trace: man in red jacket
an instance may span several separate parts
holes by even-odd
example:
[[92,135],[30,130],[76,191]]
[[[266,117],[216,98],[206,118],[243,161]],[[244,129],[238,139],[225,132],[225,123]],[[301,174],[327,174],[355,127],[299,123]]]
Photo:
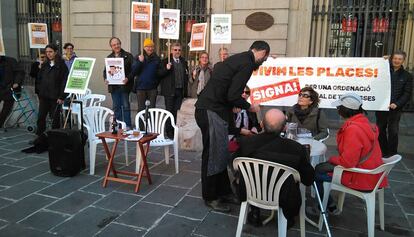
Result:
[[[371,124],[368,119],[364,114],[362,107],[362,101],[360,96],[354,93],[343,94],[340,100],[334,102],[332,105],[337,107],[339,115],[345,119],[344,123],[337,134],[337,143],[338,155],[330,157],[329,161],[315,166],[316,174],[315,178],[319,191],[323,196],[323,182],[328,182],[332,180],[332,173],[335,166],[338,165],[348,168],[374,169],[383,164],[382,158],[382,154],[378,139],[379,131],[376,125]],[[345,171],[342,176],[342,184],[352,189],[364,191],[368,191],[373,190],[381,175],[382,174],[363,174],[347,172]],[[328,201],[329,210],[334,212],[335,206],[331,201]],[[383,187],[387,185],[387,179],[385,178],[379,187]]]

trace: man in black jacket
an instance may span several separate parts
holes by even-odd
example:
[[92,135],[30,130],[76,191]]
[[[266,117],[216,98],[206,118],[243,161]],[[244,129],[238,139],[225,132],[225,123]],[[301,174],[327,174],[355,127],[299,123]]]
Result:
[[[245,136],[240,138],[239,143],[240,147],[237,153],[237,157],[247,157],[270,161],[288,166],[296,169],[299,173],[303,184],[308,186],[312,184],[314,180],[315,173],[314,169],[309,162],[306,150],[302,145],[295,141],[289,139],[281,138],[280,133],[284,128],[286,121],[285,115],[279,109],[272,109],[266,112],[263,121],[264,133],[248,137]],[[292,226],[294,217],[298,215],[301,205],[301,198],[299,186],[291,176],[282,187],[279,197],[280,206],[282,207],[284,215],[288,221],[288,226]],[[259,213],[259,209],[252,206],[249,216],[249,221],[256,225],[260,223]],[[245,185],[241,177],[238,187],[239,196],[242,201],[246,200],[246,192]]]
[[68,69],[58,51],[58,46],[54,44],[50,44],[45,47],[46,61],[42,64],[38,74],[39,80],[36,81],[36,87],[39,93],[39,111],[37,123],[37,129],[36,134],[39,136],[46,130],[46,120],[48,113],[53,119],[52,128],[55,129],[60,127],[60,123],[59,114],[60,106],[63,102],[66,96],[64,92],[68,74]]
[[389,111],[376,111],[376,123],[380,130],[379,139],[382,152],[384,157],[388,157],[397,154],[398,144],[399,123],[403,108],[411,98],[413,76],[409,72],[405,70],[402,64],[404,63],[406,57],[406,53],[402,51],[395,51],[390,58],[391,63],[390,67],[391,81],[391,99],[389,107]]
[[218,211],[226,212],[230,211],[229,206],[224,203],[228,201],[229,194],[231,194],[231,190],[227,172],[227,166],[231,159],[228,149],[228,124],[232,122],[233,116],[232,109],[235,107],[247,110],[251,112],[258,112],[260,106],[256,105],[250,105],[242,96],[243,91],[253,71],[257,69],[268,57],[270,51],[270,47],[265,41],[255,41],[248,51],[231,56],[223,62],[216,64],[209,82],[200,95],[196,104],[196,109],[195,116],[197,124],[201,128],[203,142],[202,163],[201,175],[202,179],[202,196],[205,201],[206,205]]
[[[181,56],[182,49],[180,43],[173,43],[171,49],[171,62],[168,62],[168,58],[162,59],[159,70],[159,74],[161,78],[161,95],[163,95],[165,100],[165,105],[166,109],[173,114],[175,121],[177,117],[177,112],[180,108],[184,97],[187,97],[187,92],[189,76],[189,73],[187,61]],[[174,134],[172,126],[168,122],[166,128],[167,135],[169,138],[173,138]]]
[[[123,81],[124,85],[108,85],[108,81],[106,79],[106,70],[104,69],[103,73],[103,77],[105,82],[108,86],[108,92],[111,94],[113,106],[113,110],[115,114],[116,119],[125,122],[127,127],[130,128],[132,127],[131,120],[130,107],[129,94],[132,90],[134,82],[134,78],[128,78],[126,77]],[[116,37],[112,37],[109,42],[112,52],[106,58],[123,58],[124,60],[125,76],[129,76],[132,70],[133,58],[132,54],[122,49],[120,39]]]
[[13,108],[14,100],[12,96],[12,89],[16,89],[22,84],[24,77],[24,73],[23,69],[17,61],[13,58],[5,56],[0,56],[0,104],[3,100],[3,107],[0,113],[0,128],[2,128],[7,117]]

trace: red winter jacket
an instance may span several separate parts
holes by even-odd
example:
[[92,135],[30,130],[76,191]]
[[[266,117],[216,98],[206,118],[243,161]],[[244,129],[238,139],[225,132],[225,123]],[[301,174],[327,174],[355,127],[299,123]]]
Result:
[[[336,165],[340,165],[346,168],[351,168],[374,169],[383,164],[381,151],[378,139],[379,131],[377,127],[370,124],[368,119],[362,114],[358,114],[346,120],[340,129],[337,134],[337,144],[339,155],[330,158],[329,162]],[[342,175],[342,184],[350,188],[358,190],[373,190],[381,175],[381,174],[372,175],[368,174],[362,174],[345,171]],[[387,186],[388,182],[386,176],[379,187],[383,187]],[[364,157],[371,153],[368,159],[361,163],[360,160]]]

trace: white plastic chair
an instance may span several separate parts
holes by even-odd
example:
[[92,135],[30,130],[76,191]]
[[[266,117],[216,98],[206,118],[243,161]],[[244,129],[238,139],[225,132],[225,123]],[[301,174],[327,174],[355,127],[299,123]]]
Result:
[[[97,137],[96,138],[96,134],[110,130],[109,128],[112,122],[113,117],[114,113],[113,111],[107,108],[98,106],[92,106],[84,109],[84,126],[88,132],[89,149],[90,169],[90,173],[92,176],[95,172],[95,168],[96,148],[98,144],[102,143],[102,140]],[[124,146],[126,161],[126,165],[128,165],[128,157],[127,142],[125,141]],[[121,121],[117,121],[118,124],[121,124],[121,128],[124,129],[126,128],[126,124]],[[106,139],[106,143],[112,143],[116,140],[110,139]]]
[[[284,237],[287,233],[287,221],[283,214],[283,210],[279,205],[279,196],[281,188],[284,182],[291,176],[293,177],[296,183],[300,183],[300,176],[299,172],[292,168],[284,165],[272,162],[245,157],[238,157],[233,162],[233,166],[235,170],[240,170],[246,186],[246,192],[247,200],[241,204],[236,236],[237,237],[241,236],[243,225],[246,223],[248,206],[252,205],[260,208],[275,211],[273,210],[278,210],[278,237]],[[305,229],[304,208],[301,208],[300,215],[301,236],[305,237]],[[276,178],[280,175],[279,179]],[[301,189],[302,192],[305,189]]]
[[[95,106],[101,106],[102,102],[104,102],[106,98],[106,96],[105,95],[97,94],[88,94],[78,99],[76,99],[82,101],[82,105],[84,109],[88,107]],[[77,121],[80,128],[81,115],[80,114],[80,104],[73,103],[72,106],[72,114],[75,116],[77,116]]]
[[[180,172],[179,171],[178,156],[178,128],[175,123],[174,117],[169,111],[162,109],[154,108],[150,108],[148,112],[149,113],[148,122],[148,132],[158,133],[159,134],[157,138],[151,141],[150,146],[164,146],[165,160],[166,164],[169,164],[169,146],[172,145],[174,150],[175,168],[176,173]],[[145,131],[145,121],[144,114],[145,116],[145,110],[141,110],[136,116],[135,119],[135,124],[138,130]],[[172,140],[166,137],[164,134],[165,127],[169,118],[174,129],[174,139]],[[141,120],[144,128],[138,128]]]
[[[379,205],[379,209],[380,223],[381,230],[384,230],[384,188],[379,188],[379,186],[383,180],[389,173],[396,163],[397,163],[403,158],[399,155],[395,155],[389,158],[383,158],[384,164],[380,166],[375,169],[371,170],[356,168],[345,168],[341,166],[336,166],[333,173],[332,183],[324,182],[324,191],[323,204],[326,210],[329,195],[331,190],[335,190],[340,192],[338,199],[338,207],[340,212],[342,212],[345,195],[347,193],[358,197],[364,200],[366,204],[367,214],[368,237],[374,237],[375,233],[375,204],[376,200],[375,197],[378,192]],[[382,174],[375,187],[371,192],[363,192],[352,189],[342,185],[341,181],[342,175],[344,171],[365,174]],[[322,220],[320,216],[319,225],[319,229],[322,230]]]
[[326,141],[330,136],[330,131],[328,127],[327,129],[327,133],[328,135],[324,138],[323,138],[318,141],[322,142]]

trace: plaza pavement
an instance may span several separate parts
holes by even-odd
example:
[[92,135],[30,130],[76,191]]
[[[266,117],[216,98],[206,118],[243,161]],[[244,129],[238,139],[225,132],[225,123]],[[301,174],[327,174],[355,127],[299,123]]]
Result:
[[[133,185],[110,182],[106,188],[102,187],[106,161],[102,146],[98,147],[95,175],[89,175],[88,168],[73,178],[56,177],[50,173],[47,152],[42,154],[24,154],[19,151],[28,146],[28,141],[34,138],[33,134],[26,132],[24,128],[12,128],[6,132],[0,131],[0,236],[18,237],[37,236],[43,237],[52,236],[197,236],[207,236],[218,237],[235,235],[239,211],[239,207],[232,204],[232,213],[226,214],[213,211],[205,206],[201,197],[200,170],[200,152],[179,151],[180,173],[175,175],[173,158],[168,166],[163,160],[163,148],[152,148],[148,160],[153,181],[151,186],[144,177],[139,193],[134,193]],[[405,114],[402,119],[400,142],[400,149],[403,159],[389,174],[390,186],[385,192],[385,231],[379,230],[379,219],[376,218],[376,236],[414,236],[414,169],[413,114]],[[329,220],[333,236],[366,236],[366,215],[363,201],[348,195],[345,200],[345,207],[341,216],[331,216]],[[243,236],[277,236],[276,219],[264,227],[256,228],[246,224],[244,228]],[[123,149],[119,149],[115,161],[118,168],[126,170],[134,170],[134,147],[130,145],[129,150],[131,165],[125,166]],[[335,136],[336,130],[332,128],[330,137],[326,142],[328,149],[327,156],[335,153]],[[319,232],[316,228],[306,224],[306,236],[325,236],[325,231]],[[328,112],[330,127],[338,127],[340,123],[334,110]],[[287,236],[300,236],[298,222],[289,232]],[[308,205],[312,205],[314,200],[307,200]],[[372,112],[368,117],[373,118]]]

